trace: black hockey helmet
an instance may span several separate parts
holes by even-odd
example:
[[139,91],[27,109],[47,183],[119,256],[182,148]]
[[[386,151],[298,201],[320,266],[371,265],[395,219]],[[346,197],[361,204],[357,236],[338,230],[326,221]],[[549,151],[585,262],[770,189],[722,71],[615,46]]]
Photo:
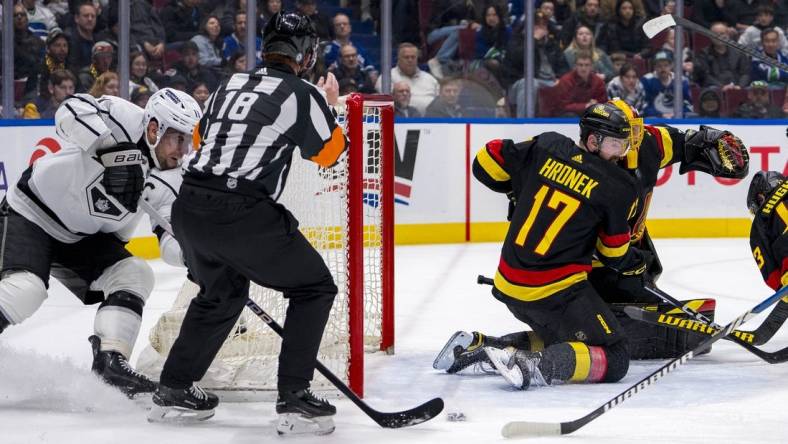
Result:
[[759,171],[752,179],[748,190],[747,199],[747,206],[751,214],[755,215],[764,203],[767,198],[776,188],[782,184],[785,178],[781,173],[774,171]]
[[627,113],[619,104],[609,101],[609,102],[591,105],[584,112],[580,121],[580,138],[585,143],[589,134],[593,133],[599,136],[598,142],[601,143],[601,137],[605,136],[609,136],[620,139],[627,139],[630,143],[630,147],[637,149],[634,145],[633,140],[632,126],[630,122],[630,117]]
[[278,54],[290,58],[305,70],[311,69],[314,65],[317,57],[318,37],[315,27],[309,17],[294,13],[286,13],[278,12],[270,19],[263,32],[263,38],[262,53],[267,54]]

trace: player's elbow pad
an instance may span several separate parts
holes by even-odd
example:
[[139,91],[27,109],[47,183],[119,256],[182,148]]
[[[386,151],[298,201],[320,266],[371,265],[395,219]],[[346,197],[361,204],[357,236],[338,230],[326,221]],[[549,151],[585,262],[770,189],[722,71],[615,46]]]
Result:
[[164,262],[170,265],[178,267],[185,267],[182,251],[176,239],[168,234],[165,233],[160,240],[160,247],[161,257]]

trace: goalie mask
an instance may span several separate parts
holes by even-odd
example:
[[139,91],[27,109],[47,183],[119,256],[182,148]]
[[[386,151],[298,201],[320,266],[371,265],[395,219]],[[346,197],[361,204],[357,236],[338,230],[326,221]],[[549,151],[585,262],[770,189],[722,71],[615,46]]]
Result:
[[[181,149],[184,156],[192,147],[192,134],[202,115],[202,112],[196,100],[186,93],[170,88],[163,88],[151,96],[145,108],[144,126],[146,133],[144,138],[149,148],[151,157],[154,165],[158,170],[162,168],[156,154],[156,147],[162,140],[167,130],[172,129],[187,136]],[[158,126],[153,143],[147,136],[148,124],[154,119]]]
[[785,177],[777,171],[759,171],[753,178],[748,189],[747,200],[747,206],[751,214],[755,215],[765,202],[771,193],[785,181]]
[[277,54],[285,56],[291,59],[305,71],[310,70],[315,64],[317,57],[317,49],[319,41],[315,27],[309,17],[293,13],[280,13],[274,15],[267,24],[263,32],[263,38],[262,53],[267,54]]

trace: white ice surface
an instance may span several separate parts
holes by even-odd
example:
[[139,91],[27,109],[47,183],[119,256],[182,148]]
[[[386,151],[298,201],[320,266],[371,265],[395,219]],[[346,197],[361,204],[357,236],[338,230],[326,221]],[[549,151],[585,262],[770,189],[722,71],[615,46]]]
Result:
[[[398,248],[396,256],[396,355],[367,355],[366,401],[379,410],[404,410],[438,395],[446,401],[446,411],[430,422],[409,429],[382,430],[347,400],[338,400],[337,431],[327,437],[292,438],[297,443],[476,443],[501,442],[500,429],[508,420],[567,421],[582,416],[656,368],[662,361],[634,362],[626,378],[618,384],[579,385],[511,391],[500,376],[459,376],[440,373],[430,367],[435,354],[454,330],[478,330],[497,335],[521,329],[521,325],[489,293],[489,288],[474,284],[477,273],[492,274],[498,261],[498,244],[465,244]],[[49,299],[32,318],[0,335],[0,443],[121,443],[138,444],[171,443],[252,443],[279,442],[271,424],[275,417],[272,403],[221,403],[215,418],[194,426],[151,425],[145,421],[145,402],[131,402],[103,386],[89,374],[91,358],[87,337],[91,334],[95,307],[84,307],[53,279]],[[530,442],[617,443],[788,443],[788,364],[770,366],[730,342],[717,343],[712,353],[695,359],[630,400],[566,438],[536,439]],[[657,240],[665,271],[658,284],[676,298],[717,297],[717,320],[723,324],[770,294],[755,268],[746,239]],[[184,277],[182,271],[153,260],[157,281],[156,290],[146,305],[142,329],[135,352],[142,350],[149,328],[171,304]],[[788,346],[787,326],[766,347],[769,351]],[[447,422],[445,412],[464,412],[466,422]],[[757,326],[762,316],[747,325]]]

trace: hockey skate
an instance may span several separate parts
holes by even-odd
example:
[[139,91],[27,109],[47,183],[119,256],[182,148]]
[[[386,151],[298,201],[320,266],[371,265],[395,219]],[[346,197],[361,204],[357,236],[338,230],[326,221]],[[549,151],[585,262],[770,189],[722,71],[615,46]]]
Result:
[[450,374],[454,374],[473,365],[473,370],[481,373],[496,373],[484,352],[485,336],[478,332],[467,333],[463,331],[459,331],[454,333],[433,362],[433,368],[437,370],[444,370]]
[[156,384],[144,375],[134,370],[122,354],[114,351],[100,351],[101,340],[97,335],[93,335],[88,338],[92,346],[93,358],[92,371],[102,378],[106,383],[119,389],[126,395],[131,398],[140,393],[153,393],[156,389]]
[[148,422],[175,422],[186,423],[206,420],[214,416],[214,410],[219,402],[218,398],[215,394],[207,392],[195,385],[185,389],[175,389],[160,385],[153,395],[153,407],[149,413]]
[[276,405],[276,411],[279,417],[276,428],[279,435],[293,435],[304,434],[325,435],[334,431],[335,427],[332,416],[336,413],[336,408],[323,399],[315,397],[308,388],[292,392],[279,392]]
[[483,347],[484,351],[492,364],[498,371],[511,385],[519,390],[527,390],[532,384],[545,386],[550,384],[543,376],[538,366],[542,358],[541,352],[528,352],[509,347],[502,349],[491,347]]

